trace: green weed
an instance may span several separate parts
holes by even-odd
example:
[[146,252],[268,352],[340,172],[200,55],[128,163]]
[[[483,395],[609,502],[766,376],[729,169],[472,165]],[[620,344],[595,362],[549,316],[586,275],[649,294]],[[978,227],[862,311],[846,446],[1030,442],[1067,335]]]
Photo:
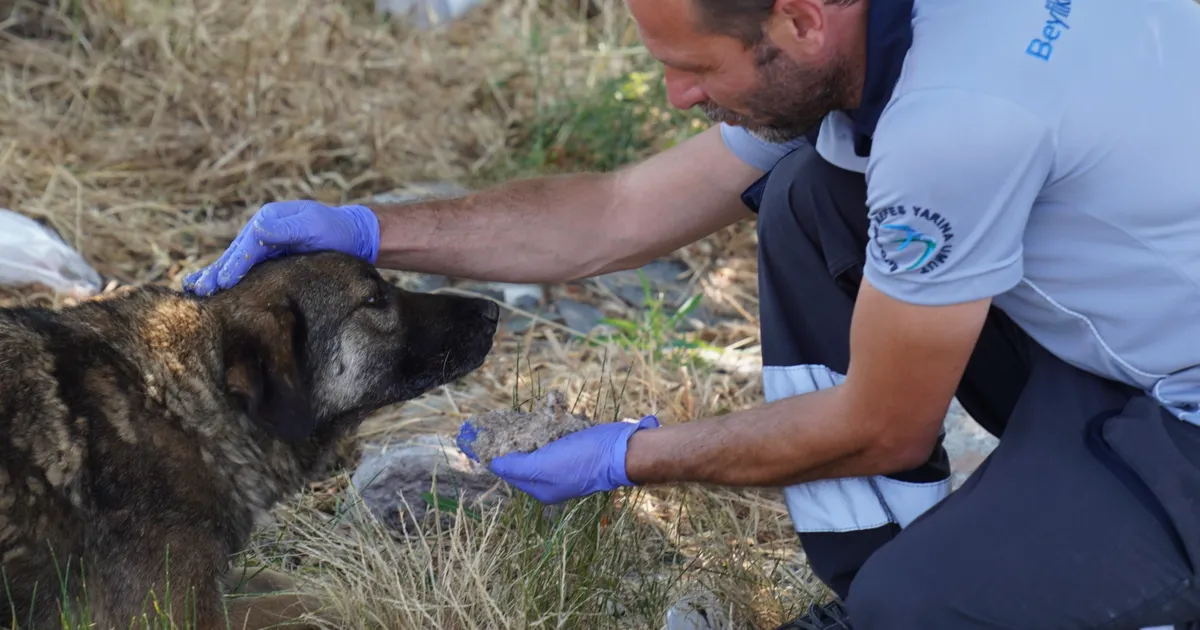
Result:
[[637,319],[619,318],[604,318],[600,321],[614,329],[615,333],[598,336],[592,340],[593,345],[613,343],[624,349],[640,352],[647,356],[652,363],[688,364],[693,366],[702,365],[702,359],[697,355],[696,350],[717,350],[713,346],[693,337],[685,329],[687,316],[691,314],[701,305],[702,295],[696,294],[689,297],[676,309],[672,311],[668,308],[665,298],[661,293],[655,294],[645,272],[638,270],[643,292],[643,305]]
[[648,62],[640,62],[642,67],[603,81],[594,89],[573,90],[564,102],[539,107],[536,118],[517,132],[506,160],[488,173],[488,178],[498,181],[512,178],[559,173],[582,172],[607,172],[635,162],[683,141],[708,127],[707,119],[693,111],[681,111],[669,106],[659,67]]

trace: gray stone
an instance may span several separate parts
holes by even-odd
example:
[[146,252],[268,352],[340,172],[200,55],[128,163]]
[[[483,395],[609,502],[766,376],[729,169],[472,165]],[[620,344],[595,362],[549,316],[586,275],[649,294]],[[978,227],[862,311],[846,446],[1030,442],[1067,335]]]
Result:
[[581,334],[586,335],[600,326],[605,315],[601,309],[591,305],[568,299],[559,299],[554,302],[554,306],[563,319],[567,327]]
[[704,303],[699,303],[684,319],[685,323],[690,326],[693,330],[702,330],[723,323],[737,321],[741,319],[740,317],[716,313],[714,310]]
[[689,273],[690,269],[687,265],[680,261],[671,259],[660,259],[651,262],[641,268],[641,270],[647,277],[650,282],[664,285],[680,283],[683,275]]
[[651,289],[651,299],[657,300],[660,296],[668,306],[678,307],[687,296],[684,291],[686,283],[681,280],[681,276],[690,270],[683,262],[667,259],[661,259],[649,263],[637,270],[626,270],[597,276],[594,280],[632,306],[639,307],[646,305],[645,292],[639,272],[644,273]]
[[[465,510],[475,510],[492,505],[507,498],[505,484],[487,469],[463,455],[454,443],[453,438],[436,435],[422,435],[403,442],[365,445],[359,465],[351,477],[351,485],[361,503],[357,505],[391,528],[412,532],[426,524],[431,506],[425,493],[432,495],[436,486],[436,496],[461,504]],[[453,519],[453,509],[441,511],[446,520]]]
[[433,292],[451,285],[451,279],[445,276],[433,274],[427,274],[386,269],[379,269],[380,274],[390,283],[405,290],[425,293]]
[[521,310],[528,311],[535,311],[539,305],[537,298],[526,295],[522,295],[510,301],[506,300],[509,305]]
[[496,282],[465,281],[456,284],[456,288],[485,296],[508,305],[525,310],[531,310],[543,302],[545,298],[544,288],[538,284],[527,284]]
[[530,311],[536,316],[537,320],[524,314],[513,314],[505,320],[503,326],[508,330],[515,333],[521,333],[526,331],[533,326],[535,322],[551,322],[560,323],[564,320],[561,314],[548,308],[541,308]]
[[433,274],[419,274],[412,283],[412,290],[419,292],[432,292],[449,286],[450,282],[449,278],[445,276]]
[[503,284],[483,282],[466,281],[455,284],[455,288],[463,291],[472,293],[495,300],[502,303],[506,303]]
[[541,285],[532,284],[491,283],[493,287],[501,291],[502,297],[505,303],[511,306],[525,310],[532,310],[542,303],[545,298],[545,292]]

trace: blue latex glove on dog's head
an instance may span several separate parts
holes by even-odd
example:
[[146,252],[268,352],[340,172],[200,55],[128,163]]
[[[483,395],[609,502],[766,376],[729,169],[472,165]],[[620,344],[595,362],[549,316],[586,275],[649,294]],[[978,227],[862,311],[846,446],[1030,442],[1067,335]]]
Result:
[[332,250],[355,256],[375,265],[380,241],[379,222],[374,213],[364,206],[331,207],[314,201],[299,200],[267,203],[254,215],[219,259],[207,267],[187,276],[183,282],[183,288],[197,295],[206,296],[233,286],[255,265],[268,259],[283,255]]
[[[507,482],[545,504],[554,504],[600,492],[635,485],[627,477],[625,463],[626,452],[629,439],[636,431],[660,426],[656,416],[643,417],[639,422],[615,422],[600,424],[567,435],[545,445],[530,453],[510,453],[495,458],[490,462],[489,469]],[[471,444],[478,435],[478,430],[467,422],[463,422],[456,439],[459,449],[473,460],[480,461],[471,449]]]

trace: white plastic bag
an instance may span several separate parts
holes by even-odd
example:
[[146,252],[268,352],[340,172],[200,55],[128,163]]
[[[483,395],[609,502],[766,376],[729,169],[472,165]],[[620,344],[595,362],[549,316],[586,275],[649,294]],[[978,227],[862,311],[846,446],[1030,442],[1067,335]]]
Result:
[[721,603],[714,594],[706,590],[694,591],[680,599],[666,612],[666,630],[728,630],[732,625]]
[[57,292],[79,299],[94,295],[102,289],[100,275],[73,249],[52,232],[28,217],[7,209],[0,208],[0,284],[17,287],[37,283]]
[[377,12],[393,15],[407,19],[419,29],[428,29],[452,21],[463,15],[476,6],[480,4],[482,0],[376,0],[376,8]]

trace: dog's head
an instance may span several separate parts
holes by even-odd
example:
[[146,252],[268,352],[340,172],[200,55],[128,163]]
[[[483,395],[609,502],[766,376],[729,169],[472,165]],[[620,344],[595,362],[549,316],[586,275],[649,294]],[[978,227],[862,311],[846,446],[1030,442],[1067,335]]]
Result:
[[209,299],[222,319],[227,392],[244,411],[274,435],[292,442],[304,442],[315,434],[334,435],[350,429],[366,415],[384,406],[408,400],[478,369],[492,348],[499,312],[497,305],[484,299],[408,292],[389,284],[372,266],[356,258],[335,252],[280,257],[256,265],[236,286]]

